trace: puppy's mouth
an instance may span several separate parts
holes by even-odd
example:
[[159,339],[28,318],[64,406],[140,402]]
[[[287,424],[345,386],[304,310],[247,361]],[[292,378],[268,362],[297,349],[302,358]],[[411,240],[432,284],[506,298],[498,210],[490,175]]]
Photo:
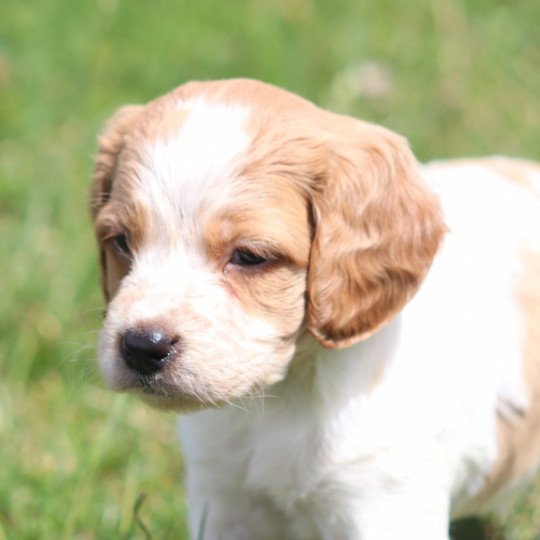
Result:
[[174,376],[169,373],[169,369],[165,369],[156,373],[148,374],[142,374],[123,364],[121,369],[124,373],[120,384],[115,386],[115,390],[132,394],[136,396],[151,406],[164,411],[182,412],[189,412],[207,408],[215,408],[224,405],[228,400],[216,399],[207,392],[199,391],[192,380],[195,376],[187,372],[180,376],[176,373]]
[[144,395],[149,395],[160,396],[164,398],[170,397],[170,391],[167,390],[167,386],[163,380],[163,376],[154,374],[150,375],[140,374],[128,367],[122,366],[119,371],[124,373],[122,374],[119,384],[112,384],[114,390],[122,392],[126,392]]
[[137,388],[141,391],[146,394],[157,395],[162,395],[166,397],[165,393],[161,390],[159,380],[158,382],[159,375],[144,375],[135,373],[136,378],[138,383]]
[[263,385],[267,386],[275,382],[274,378],[263,380],[254,378],[237,368],[233,361],[218,352],[211,357],[197,356],[200,351],[186,340],[173,343],[169,340],[164,348],[162,334],[151,329],[143,332],[137,328],[130,333],[128,341],[125,332],[114,335],[103,332],[102,337],[99,362],[104,377],[110,388],[116,391],[133,394],[156,408],[181,412],[206,408],[218,408],[246,398],[258,394]]
[[163,400],[175,400],[181,397],[192,398],[191,393],[184,382],[185,377],[189,381],[192,376],[188,373],[177,373],[176,366],[180,363],[181,349],[179,340],[171,337],[164,331],[159,328],[151,327],[145,327],[141,325],[132,328],[115,336],[112,342],[113,346],[113,351],[106,346],[105,351],[113,352],[110,363],[105,362],[109,367],[104,373],[112,388],[118,391],[134,393],[144,398],[148,396]]
[[133,373],[129,383],[122,388],[116,388],[118,390],[132,394],[136,396],[151,406],[161,410],[169,411],[184,412],[208,407],[212,405],[182,389],[175,385],[174,388],[163,380],[163,375],[144,375]]
[[125,387],[126,391],[144,395],[160,397],[166,399],[173,399],[179,396],[183,396],[185,391],[177,382],[174,384],[168,380],[170,378],[166,372],[160,372],[149,374],[140,373],[127,366],[123,367],[129,374],[129,381]]

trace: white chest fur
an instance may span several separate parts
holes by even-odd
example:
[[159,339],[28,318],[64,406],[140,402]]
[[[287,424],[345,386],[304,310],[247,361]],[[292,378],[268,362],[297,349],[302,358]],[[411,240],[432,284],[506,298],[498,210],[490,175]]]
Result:
[[[468,175],[468,200],[463,200],[460,182],[445,183],[444,172],[435,177],[435,188],[441,193],[451,232],[420,292],[397,319],[366,341],[343,351],[329,351],[313,344],[311,351],[293,361],[286,381],[264,391],[268,395],[250,398],[219,411],[205,411],[183,418],[180,430],[187,456],[191,503],[197,507],[206,504],[217,514],[240,497],[272,506],[267,525],[257,512],[262,529],[271,530],[270,522],[287,523],[286,537],[297,538],[353,538],[353,531],[378,530],[381,538],[389,538],[397,522],[426,526],[426,538],[445,538],[448,514],[468,513],[467,501],[481,489],[485,475],[496,458],[496,412],[505,402],[518,409],[527,405],[520,374],[520,334],[513,282],[520,271],[515,252],[531,218],[525,199],[501,181],[479,218],[477,207],[485,182],[498,183],[491,175]],[[381,519],[380,510],[394,509],[392,520]],[[226,520],[236,513],[229,508],[222,514],[230,517],[217,526],[227,530]],[[248,524],[249,506],[237,520]],[[219,501],[205,500],[217,492]]]

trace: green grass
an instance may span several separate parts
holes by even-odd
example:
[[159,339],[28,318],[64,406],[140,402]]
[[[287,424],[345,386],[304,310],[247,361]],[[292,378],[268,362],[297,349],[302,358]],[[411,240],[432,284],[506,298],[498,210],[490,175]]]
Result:
[[[326,106],[381,123],[406,135],[420,158],[499,153],[540,158],[540,3],[521,0],[420,0],[412,4],[396,0],[361,2],[354,0],[153,1],[101,0],[2,0],[0,24],[0,464],[0,539],[65,539],[148,538],[185,538],[185,509],[181,487],[182,463],[176,447],[173,418],[150,410],[130,398],[113,395],[102,387],[94,365],[95,341],[101,319],[97,269],[86,201],[95,136],[103,120],[120,104],[146,101],[189,79],[249,76],[284,86]],[[509,539],[532,539],[540,528],[540,484],[508,510],[504,521]]]

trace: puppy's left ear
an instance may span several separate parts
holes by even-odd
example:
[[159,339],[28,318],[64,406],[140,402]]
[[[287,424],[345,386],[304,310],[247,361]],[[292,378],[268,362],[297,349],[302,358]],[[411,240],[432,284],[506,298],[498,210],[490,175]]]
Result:
[[438,201],[420,178],[416,161],[403,138],[382,128],[345,117],[336,117],[330,136],[331,153],[330,164],[321,186],[313,195],[315,229],[308,276],[308,325],[311,332],[324,346],[334,348],[346,347],[371,335],[398,313],[414,294],[429,268],[446,230]]

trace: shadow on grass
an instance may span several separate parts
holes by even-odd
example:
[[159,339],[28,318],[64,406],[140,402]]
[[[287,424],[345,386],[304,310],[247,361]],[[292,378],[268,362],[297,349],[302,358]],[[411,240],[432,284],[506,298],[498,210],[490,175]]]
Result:
[[452,522],[450,529],[450,538],[453,540],[506,540],[506,537],[501,529],[491,521],[486,519],[472,518],[465,518]]

